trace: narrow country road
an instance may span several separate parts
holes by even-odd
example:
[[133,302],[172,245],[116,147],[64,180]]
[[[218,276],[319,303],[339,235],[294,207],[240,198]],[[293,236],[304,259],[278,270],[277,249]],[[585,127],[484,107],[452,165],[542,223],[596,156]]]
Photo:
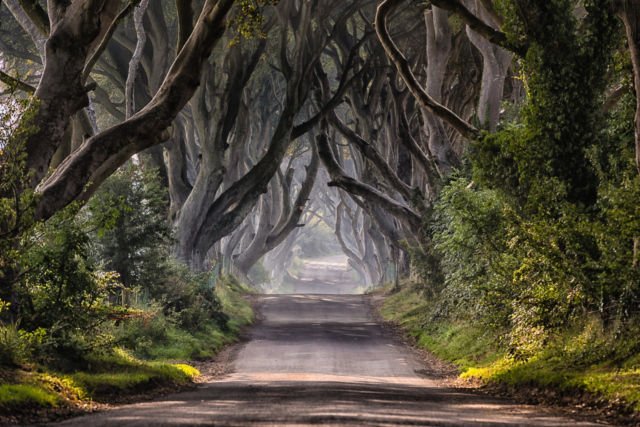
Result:
[[262,321],[253,328],[250,339],[237,354],[234,373],[218,381],[203,385],[196,390],[168,396],[156,401],[125,406],[97,414],[77,418],[58,424],[68,426],[178,426],[195,425],[240,426],[253,425],[270,426],[343,425],[382,426],[410,425],[451,426],[493,425],[568,426],[598,425],[564,418],[548,409],[514,404],[464,391],[441,387],[434,379],[424,378],[417,374],[426,370],[409,349],[405,348],[372,318],[365,296],[311,295],[261,296],[259,305]]

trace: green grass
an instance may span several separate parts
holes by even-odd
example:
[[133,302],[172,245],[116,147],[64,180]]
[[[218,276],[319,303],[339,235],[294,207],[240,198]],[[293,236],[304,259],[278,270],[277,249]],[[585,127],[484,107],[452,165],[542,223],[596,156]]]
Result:
[[65,376],[77,387],[82,390],[83,394],[93,399],[105,397],[116,394],[131,392],[140,392],[157,386],[172,385],[185,385],[193,381],[199,374],[198,370],[186,364],[173,364],[161,362],[151,362],[138,359],[122,349],[115,349],[112,354],[93,358],[91,370],[78,372]]
[[174,360],[197,359],[205,359],[213,356],[225,345],[233,340],[233,336],[222,332],[217,327],[210,325],[204,326],[203,331],[191,333],[169,325],[166,329],[166,338],[160,342],[150,344],[141,354],[147,359],[156,360]]
[[91,370],[65,374],[50,372],[41,373],[22,371],[16,371],[12,373],[14,384],[0,384],[0,410],[7,412],[23,409],[52,408],[88,399],[98,400],[115,396],[119,397],[131,392],[143,392],[158,386],[179,386],[191,383],[199,374],[198,370],[186,364],[172,364],[160,362],[147,362],[135,358],[122,349],[115,349],[111,354],[93,357]]
[[246,298],[247,295],[252,293],[251,289],[241,284],[234,278],[230,276],[224,276],[216,287],[216,293],[223,307],[223,309],[229,316],[229,326],[231,334],[236,334],[240,329],[254,321],[254,313],[251,305]]
[[76,402],[86,398],[86,393],[69,378],[56,374],[39,372],[25,371],[17,368],[10,371],[2,371],[3,382],[0,386],[0,413],[20,411],[29,411],[40,408],[55,408],[70,402]]
[[150,384],[168,382],[180,384],[190,381],[198,374],[196,370],[188,365],[166,363],[172,360],[202,359],[212,357],[226,345],[235,340],[240,329],[254,320],[254,314],[252,308],[245,296],[251,291],[230,277],[223,277],[216,286],[216,291],[225,312],[229,317],[229,330],[222,330],[213,322],[202,326],[202,330],[195,332],[185,331],[163,318],[141,321],[127,332],[136,336],[138,345],[134,351],[138,356],[144,357],[147,361],[140,360],[122,349],[118,350],[111,356],[92,361],[92,368],[90,372],[81,372],[71,375],[75,381],[93,394],[114,392],[118,390],[135,390]]
[[[212,357],[225,345],[235,341],[242,327],[252,322],[255,316],[246,295],[251,291],[230,277],[222,277],[216,288],[216,292],[229,319],[229,330],[222,330],[212,321],[197,332],[190,332],[180,329],[161,315],[157,320],[144,318],[129,331],[141,346],[144,358],[138,357],[131,349],[115,348],[110,352],[95,354],[85,357],[82,370],[68,373],[55,372],[45,366],[39,366],[37,373],[32,367],[27,371],[14,366],[0,373],[0,414],[30,413],[34,410],[72,405],[90,400],[99,401],[109,401],[133,394],[145,393],[159,387],[180,387],[191,383],[200,373],[191,365],[170,361]],[[129,325],[135,325],[133,320]]]
[[640,355],[632,354],[614,362],[606,358],[609,344],[606,335],[595,323],[587,322],[574,330],[565,331],[539,353],[524,362],[512,359],[499,344],[497,337],[498,333],[473,322],[442,320],[436,323],[427,321],[431,306],[414,287],[405,286],[398,292],[387,297],[380,311],[384,318],[401,326],[407,333],[415,338],[417,345],[430,351],[441,359],[451,362],[459,368],[461,378],[475,378],[487,383],[503,384],[517,388],[525,386],[550,389],[569,395],[587,392],[609,401],[623,402],[640,413]]
[[640,366],[623,368],[612,366],[606,361],[595,365],[584,367],[573,367],[563,360],[550,354],[542,354],[524,362],[516,362],[508,358],[502,358],[488,365],[468,368],[460,376],[464,378],[477,378],[487,382],[492,382],[514,386],[525,385],[543,388],[555,389],[567,394],[571,394],[575,392],[587,392],[610,401],[624,401],[636,411],[640,412]]
[[4,410],[15,410],[19,408],[32,407],[54,407],[58,405],[59,401],[59,397],[55,394],[45,389],[43,386],[35,384],[2,384],[0,387],[0,408]]
[[499,359],[502,355],[495,343],[495,336],[485,328],[479,325],[471,325],[462,321],[434,323],[428,322],[428,314],[431,310],[430,305],[413,286],[406,286],[386,299],[381,309],[381,313],[384,318],[399,325],[416,340],[417,345],[430,351],[440,358],[453,363],[462,370],[480,365],[486,365]]
[[229,320],[227,329],[220,328],[216,322],[212,320],[199,324],[199,331],[188,331],[179,327],[160,312],[153,312],[147,318],[135,319],[128,322],[124,322],[116,329],[116,335],[122,344],[131,350],[136,356],[148,360],[172,361],[179,360],[200,360],[210,358],[216,354],[226,345],[235,341],[242,327],[253,322],[254,314],[251,306],[246,297],[250,291],[231,277],[223,276],[216,285],[215,291]]

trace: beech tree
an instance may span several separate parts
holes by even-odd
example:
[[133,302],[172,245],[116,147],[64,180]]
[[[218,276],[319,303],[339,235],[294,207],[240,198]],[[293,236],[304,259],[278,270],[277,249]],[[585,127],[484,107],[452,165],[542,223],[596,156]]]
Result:
[[33,113],[24,117],[35,130],[26,140],[26,166],[32,174],[30,186],[37,189],[40,195],[36,212],[36,218],[46,219],[73,201],[87,199],[102,181],[134,154],[167,139],[167,129],[198,87],[203,64],[226,29],[226,18],[234,1],[206,1],[188,38],[177,54],[162,83],[146,106],[131,116],[111,127],[88,137],[52,171],[48,170],[54,155],[64,141],[74,115],[89,105],[88,93],[96,87],[96,83],[87,81],[96,59],[106,47],[120,19],[130,8],[119,1],[99,1],[88,0],[74,3],[49,1],[45,12],[35,2],[25,9],[16,9],[15,17],[29,32],[35,43],[38,36],[35,31],[44,33],[44,63],[30,108]]
[[[257,0],[262,18],[252,40],[237,36],[243,29],[227,30],[227,21],[243,22],[232,1],[205,1],[197,11],[192,1],[126,3],[119,1],[48,2],[45,8],[36,2],[9,0],[1,12],[17,35],[2,40],[2,81],[34,95],[24,125],[33,129],[26,142],[26,168],[32,171],[28,187],[39,194],[35,218],[45,220],[73,201],[85,202],[104,180],[134,154],[140,153],[139,162],[159,169],[170,194],[169,217],[175,233],[174,255],[197,269],[207,269],[213,257],[229,258],[243,274],[280,243],[292,245],[306,214],[318,208],[312,199],[319,196],[330,207],[326,217],[352,262],[370,284],[379,281],[388,262],[399,264],[410,246],[427,250],[431,245],[429,232],[421,233],[444,186],[472,150],[487,175],[478,177],[510,188],[525,203],[534,179],[560,179],[574,201],[588,205],[595,192],[584,151],[598,129],[593,118],[602,107],[595,100],[603,90],[603,65],[596,64],[611,37],[616,13],[625,29],[637,87],[638,83],[638,13],[631,1],[596,0],[573,12],[576,3],[567,0],[552,8],[530,1],[498,4],[490,0],[438,0],[422,7],[402,0],[305,2],[282,0],[274,7]],[[545,108],[526,110],[527,120],[547,123],[555,129],[524,136],[532,142],[523,146],[499,142],[503,102],[524,103],[523,83],[517,74],[545,89],[529,94],[528,103],[545,98],[557,85],[573,87],[577,75],[600,83],[577,89],[573,96],[549,97],[553,102],[540,102]],[[567,21],[560,48],[538,29]],[[505,171],[512,181],[503,180],[494,171]],[[300,146],[308,150],[302,158],[294,154]],[[577,56],[560,58],[562,49]],[[584,126],[569,130],[582,119]]]

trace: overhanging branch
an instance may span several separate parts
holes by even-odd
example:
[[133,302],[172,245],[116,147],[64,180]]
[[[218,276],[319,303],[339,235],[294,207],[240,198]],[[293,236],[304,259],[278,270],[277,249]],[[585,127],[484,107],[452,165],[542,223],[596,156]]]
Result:
[[383,0],[377,8],[375,19],[375,24],[377,35],[382,44],[387,55],[397,68],[398,72],[412,94],[421,106],[431,112],[454,128],[461,135],[469,140],[476,140],[480,135],[480,131],[475,127],[460,117],[454,112],[438,102],[430,96],[418,81],[413,72],[409,63],[392,39],[387,27],[387,17],[392,11],[402,0]]
[[10,87],[29,93],[35,92],[35,88],[32,86],[0,70],[0,81],[4,83]]
[[347,175],[335,158],[329,144],[326,134],[323,131],[316,139],[319,156],[328,172],[332,180],[327,185],[338,187],[353,195],[362,197],[380,206],[399,219],[405,222],[412,227],[419,228],[421,223],[421,216],[409,207],[392,199],[378,190]]
[[526,54],[528,47],[526,44],[515,44],[508,40],[506,34],[494,28],[483,21],[457,0],[431,0],[431,4],[456,14],[472,29],[492,43],[517,54],[523,58]]

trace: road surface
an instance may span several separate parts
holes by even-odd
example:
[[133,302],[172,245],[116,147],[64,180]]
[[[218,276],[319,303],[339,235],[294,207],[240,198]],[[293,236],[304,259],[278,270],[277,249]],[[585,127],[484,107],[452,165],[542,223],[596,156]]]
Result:
[[220,380],[206,384],[193,391],[171,395],[156,401],[124,406],[116,409],[68,420],[60,424],[66,426],[173,426],[200,425],[231,426],[304,426],[317,424],[343,426],[392,426],[415,425],[442,426],[501,426],[514,425],[547,426],[577,426],[598,425],[566,418],[552,410],[533,406],[519,405],[481,395],[440,386],[436,379],[421,376],[418,372],[428,371],[411,351],[403,346],[372,318],[365,296],[323,295],[283,295],[261,297],[259,305],[262,320],[252,329],[249,340],[237,353],[233,373]]

